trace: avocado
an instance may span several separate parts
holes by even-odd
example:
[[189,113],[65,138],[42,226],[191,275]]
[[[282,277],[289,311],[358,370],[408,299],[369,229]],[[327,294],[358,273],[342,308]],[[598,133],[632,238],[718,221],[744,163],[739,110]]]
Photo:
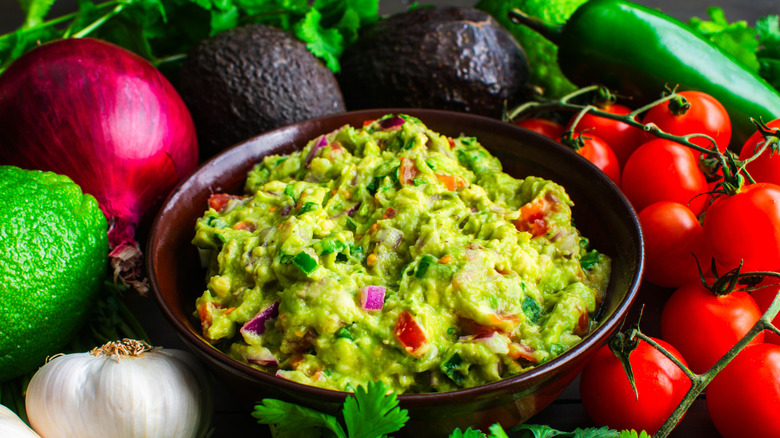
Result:
[[488,14],[473,8],[444,6],[440,7],[422,7],[389,16],[364,29],[359,36],[357,42],[346,49],[341,58],[342,71],[337,75],[347,107],[351,110],[380,107],[408,107],[440,109],[467,112],[501,119],[505,107],[524,101],[528,95],[529,66],[524,51],[507,30]]
[[209,157],[238,142],[272,129],[303,120],[345,111],[345,103],[334,74],[307,49],[306,45],[290,33],[279,28],[258,24],[250,24],[228,30],[200,42],[187,56],[181,67],[178,90],[191,112],[196,128],[202,156]]

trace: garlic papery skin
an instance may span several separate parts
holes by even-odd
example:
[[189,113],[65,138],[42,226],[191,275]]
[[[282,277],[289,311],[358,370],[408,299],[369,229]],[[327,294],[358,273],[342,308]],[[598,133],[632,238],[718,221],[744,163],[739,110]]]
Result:
[[31,429],[12,411],[4,405],[0,405],[0,437],[7,438],[42,438]]
[[125,339],[117,342],[111,342],[90,352],[55,356],[36,372],[29,383],[26,394],[26,412],[32,428],[44,438],[198,438],[206,436],[210,426],[213,409],[212,391],[210,376],[190,353],[180,350],[149,347],[145,342]]

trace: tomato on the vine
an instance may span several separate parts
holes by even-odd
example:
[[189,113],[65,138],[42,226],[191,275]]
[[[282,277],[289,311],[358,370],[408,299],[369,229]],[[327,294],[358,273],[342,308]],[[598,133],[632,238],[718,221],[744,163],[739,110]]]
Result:
[[539,118],[530,118],[526,119],[522,119],[516,122],[515,125],[535,132],[557,141],[564,132],[565,128],[562,124],[549,119]]
[[756,183],[742,186],[735,195],[719,195],[709,207],[703,221],[704,236],[710,244],[719,272],[733,269],[739,266],[740,260],[744,260],[742,271],[780,271],[780,186],[769,183]]
[[[658,430],[682,400],[692,383],[682,370],[673,362],[650,344],[640,340],[637,347],[628,355],[635,381],[638,397],[634,392],[622,364],[607,345],[598,350],[585,366],[580,377],[580,395],[587,414],[596,425],[621,430],[627,429],[644,430],[652,434]],[[682,355],[673,347],[665,341],[653,338],[653,340],[666,349],[684,364],[686,363]]]
[[715,377],[706,388],[706,405],[711,418],[718,432],[726,438],[759,437],[780,437],[780,416],[777,411],[780,404],[780,346],[764,343],[746,347],[722,370]]
[[706,196],[701,195],[707,192],[708,188],[705,176],[698,166],[697,154],[690,148],[670,140],[658,138],[643,144],[630,156],[623,169],[621,177],[621,189],[637,211],[655,202],[662,201],[673,201],[688,206],[694,214],[700,213],[705,204]]
[[711,256],[704,238],[703,228],[697,218],[689,208],[677,202],[667,201],[659,201],[646,207],[639,212],[638,217],[642,228],[645,245],[645,264],[644,279],[663,287],[677,287],[699,278],[699,270],[697,260],[704,274],[708,272]]
[[[766,182],[780,185],[780,153],[774,152],[768,147],[764,152],[749,163],[745,167],[756,182]],[[739,160],[745,160],[753,156],[760,148],[759,143],[766,141],[760,131],[756,131],[744,144],[739,154]],[[767,128],[780,129],[780,119],[775,119],[766,124]]]
[[[645,133],[640,129],[624,122],[603,117],[587,112],[580,119],[575,127],[575,132],[580,132],[586,135],[593,135],[602,139],[608,144],[615,154],[621,166],[623,166],[633,151],[643,143],[645,138]],[[625,115],[630,114],[632,110],[628,107],[622,104],[612,103],[598,109],[612,114]],[[569,123],[567,127],[570,128],[574,118]]]
[[[691,134],[705,134],[712,138],[721,152],[725,151],[730,142],[732,129],[728,113],[722,104],[709,94],[697,91],[684,91],[676,93],[685,100],[689,106],[685,109],[681,108],[676,98],[655,106],[648,111],[643,118],[643,123],[653,123],[665,132],[681,136]],[[693,143],[707,149],[712,149],[712,143],[704,137],[696,137],[689,140]]]
[[621,175],[620,164],[615,154],[607,143],[602,139],[588,133],[575,133],[572,137],[576,140],[581,139],[582,143],[575,151],[579,154],[595,165],[605,173],[615,184],[620,185]]
[[[664,305],[661,316],[661,335],[663,339],[675,346],[686,359],[691,370],[697,373],[703,373],[709,369],[758,322],[762,314],[754,299],[747,292],[736,290],[724,295],[719,296],[703,286],[699,280],[687,283],[675,290]],[[762,332],[750,342],[759,343],[763,341],[764,336]]]

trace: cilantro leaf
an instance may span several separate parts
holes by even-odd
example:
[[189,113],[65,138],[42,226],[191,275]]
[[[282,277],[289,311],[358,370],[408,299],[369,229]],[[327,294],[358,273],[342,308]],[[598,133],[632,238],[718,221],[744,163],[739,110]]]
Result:
[[651,435],[644,431],[638,432],[634,430],[629,430],[631,431],[622,431],[620,435],[620,438],[651,438]]
[[274,399],[264,399],[260,404],[256,405],[251,415],[258,419],[258,423],[272,425],[274,429],[274,437],[279,438],[291,438],[303,436],[322,436],[323,432],[329,431],[339,438],[346,438],[346,434],[336,418],[309,408]]
[[347,429],[350,438],[374,438],[383,436],[401,429],[408,419],[407,411],[399,408],[396,395],[392,392],[388,393],[387,387],[382,383],[376,383],[370,382],[367,389],[361,386],[356,389],[354,396],[346,398],[343,409],[343,415]]
[[456,428],[450,435],[449,438],[486,438],[485,434],[479,430],[471,429],[473,428],[468,428],[465,430],[461,430],[460,428]]
[[512,430],[520,433],[518,437],[525,438],[550,438],[554,437],[561,438],[638,438],[640,437],[625,436],[620,432],[606,427],[596,428],[588,428],[582,429],[578,428],[571,432],[563,432],[546,425],[537,425],[521,424]]
[[756,30],[751,27],[744,21],[728,22],[722,9],[717,7],[712,7],[707,9],[711,20],[707,21],[696,17],[691,18],[688,24],[697,32],[707,39],[721,50],[739,61],[753,71],[759,71],[759,64],[756,54],[758,47],[758,42],[756,38]]
[[51,7],[56,0],[18,0],[22,9],[26,13],[25,21],[22,26],[22,28],[32,28],[41,24],[48,13]]
[[780,19],[777,14],[758,19],[756,23],[756,28],[759,45],[757,53],[759,64],[759,74],[772,85],[780,91]]
[[491,433],[488,438],[508,438],[508,436],[504,430],[500,425],[501,424],[494,424],[489,427],[489,430]]
[[321,26],[321,13],[316,9],[311,9],[300,22],[294,26],[294,32],[296,36],[306,44],[308,49],[316,56],[323,58],[328,68],[335,72],[340,70],[338,59],[342,52],[343,44],[343,37],[336,28],[332,28],[326,29]]

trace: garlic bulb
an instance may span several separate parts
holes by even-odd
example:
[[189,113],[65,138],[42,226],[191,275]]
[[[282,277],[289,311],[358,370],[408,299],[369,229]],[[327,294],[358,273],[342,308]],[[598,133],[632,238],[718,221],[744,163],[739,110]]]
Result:
[[152,348],[145,342],[125,339],[117,342],[110,342],[89,352],[56,356],[38,370],[29,383],[26,395],[26,411],[32,428],[44,438],[106,438],[145,437],[154,438],[205,437],[210,426],[213,407],[210,377],[190,353],[174,349]]
[[5,406],[0,405],[0,437],[9,438],[41,438],[37,434],[24,423],[15,413]]

